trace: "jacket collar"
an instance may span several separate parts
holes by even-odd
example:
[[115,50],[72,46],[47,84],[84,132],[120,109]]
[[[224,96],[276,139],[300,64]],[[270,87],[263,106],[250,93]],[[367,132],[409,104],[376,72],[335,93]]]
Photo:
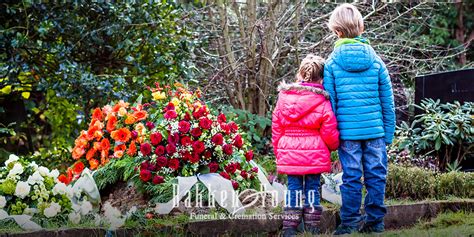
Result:
[[315,87],[307,85],[303,85],[299,83],[290,83],[282,82],[278,87],[278,91],[298,90],[303,91],[308,91],[313,92],[313,93],[322,95],[327,99],[329,99],[329,95],[325,90]]

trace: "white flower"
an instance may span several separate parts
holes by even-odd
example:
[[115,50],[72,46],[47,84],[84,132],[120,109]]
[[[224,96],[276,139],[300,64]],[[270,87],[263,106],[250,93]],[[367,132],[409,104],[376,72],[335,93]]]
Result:
[[44,215],[48,218],[54,217],[55,216],[61,211],[61,207],[58,203],[52,202],[49,207],[44,209]]
[[4,196],[0,196],[0,209],[3,209],[6,205],[6,200]]
[[74,196],[74,189],[69,185],[70,186],[66,186],[66,194],[69,199],[72,199]]
[[30,187],[28,183],[27,182],[19,181],[17,184],[15,192],[15,196],[16,196],[22,199],[26,197],[29,193],[30,191]]
[[6,162],[5,160],[5,166],[9,166],[7,165],[13,162],[15,162],[19,160],[19,157],[13,154],[10,154],[9,158]]
[[48,176],[49,174],[49,169],[45,167],[41,166],[38,168],[39,173],[44,177],[44,176]]
[[72,209],[76,212],[80,212],[81,210],[81,206],[77,204],[73,203],[72,205]]
[[15,163],[13,167],[10,171],[8,175],[10,177],[22,174],[24,170],[23,166],[21,164],[17,163]]
[[74,224],[79,224],[79,223],[81,219],[81,215],[78,213],[73,212],[69,214],[68,217],[70,221]]
[[53,187],[52,191],[54,195],[61,194],[59,195],[63,195],[66,194],[67,188],[67,186],[63,183],[60,182],[58,183]]
[[27,182],[31,185],[38,184],[42,184],[44,180],[45,179],[41,176],[40,172],[36,171],[30,176],[29,175]]
[[34,162],[36,161],[32,161],[28,166],[30,167],[35,171],[38,169],[38,165]]
[[49,174],[50,177],[54,179],[57,179],[60,174],[58,170],[57,169],[53,169],[55,170],[52,170]]
[[81,213],[82,215],[86,215],[90,213],[91,212],[93,208],[92,204],[88,201],[83,201],[81,207]]
[[120,211],[116,208],[112,206],[111,205],[108,201],[107,203],[105,203],[103,208],[104,210],[104,215],[106,220],[110,223],[110,227],[111,229],[115,229],[121,226],[125,223],[125,218],[123,218]]
[[38,213],[38,209],[34,208],[25,208],[23,212],[23,214],[32,216],[37,213]]

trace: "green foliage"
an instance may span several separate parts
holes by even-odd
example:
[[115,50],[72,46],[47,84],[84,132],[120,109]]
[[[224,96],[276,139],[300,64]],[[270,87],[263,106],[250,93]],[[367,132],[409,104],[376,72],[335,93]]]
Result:
[[392,198],[396,199],[403,198],[409,198],[417,200],[422,200],[428,198],[444,199],[453,196],[463,198],[474,198],[474,173],[455,172],[443,173],[438,173],[426,170],[416,167],[404,167],[396,165],[390,165],[387,179],[386,194],[387,198]]
[[126,181],[133,177],[135,173],[135,167],[136,163],[134,159],[128,156],[125,156],[121,159],[111,159],[109,163],[105,166],[104,166],[97,170],[94,174],[94,179],[100,191],[107,187],[107,185],[115,184],[119,180]]
[[245,110],[238,109],[228,106],[222,109],[227,118],[228,119],[236,122],[242,130],[247,132],[243,134],[243,138],[247,141],[251,143],[254,148],[258,153],[263,154],[270,152],[271,133],[269,132],[271,128],[271,120],[270,116],[260,116],[256,114],[253,114]]
[[415,117],[416,118],[410,126],[405,121],[398,127],[396,132],[397,140],[394,145],[400,150],[408,149],[412,155],[419,155],[424,156],[429,155],[436,156],[439,160],[440,170],[445,170],[448,164],[458,164],[464,159],[472,155],[472,151],[474,147],[474,124],[472,114],[474,114],[474,103],[466,101],[463,105],[458,102],[441,104],[439,100],[425,99],[419,105],[414,105],[423,112]]
[[[122,3],[114,2],[73,3],[61,2],[46,2],[36,3],[29,1],[3,3],[0,16],[2,24],[0,32],[0,107],[7,115],[17,112],[5,109],[12,100],[23,101],[18,106],[25,106],[19,109],[27,112],[21,124],[16,124],[15,133],[26,134],[25,139],[18,136],[17,140],[29,140],[29,151],[36,150],[40,147],[71,147],[81,125],[93,107],[103,105],[112,100],[122,99],[132,101],[140,95],[146,86],[152,86],[155,82],[168,83],[178,80],[185,81],[193,77],[192,64],[188,59],[189,51],[193,46],[193,41],[188,40],[189,32],[180,21],[184,12],[174,4],[166,1]],[[0,123],[9,124],[4,122],[1,116]],[[24,143],[22,153],[26,153]]]

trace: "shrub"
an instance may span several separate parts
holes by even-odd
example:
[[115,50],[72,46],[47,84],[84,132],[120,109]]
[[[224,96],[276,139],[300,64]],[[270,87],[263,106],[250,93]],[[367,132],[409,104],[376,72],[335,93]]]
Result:
[[416,120],[410,125],[404,122],[398,127],[396,132],[397,138],[393,146],[398,148],[398,150],[409,150],[412,156],[435,156],[438,160],[439,170],[457,170],[461,161],[472,155],[474,148],[474,130],[472,113],[474,115],[474,103],[470,102],[466,102],[462,104],[458,102],[441,104],[439,100],[425,99],[418,105],[414,105],[423,112],[416,116]]
[[409,198],[419,200],[429,198],[444,199],[450,196],[453,196],[461,198],[470,198],[474,197],[474,173],[455,172],[443,173],[438,173],[416,167],[406,167],[395,165],[390,165],[387,178],[386,195],[387,198]]

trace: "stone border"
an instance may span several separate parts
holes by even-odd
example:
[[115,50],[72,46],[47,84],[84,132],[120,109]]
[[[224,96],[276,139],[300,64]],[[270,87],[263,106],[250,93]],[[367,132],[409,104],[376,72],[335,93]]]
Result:
[[[182,225],[174,226],[157,226],[155,230],[151,228],[145,229],[138,229],[124,228],[114,231],[113,236],[121,237],[132,236],[139,234],[146,236],[153,236],[157,234],[170,235],[168,234],[182,235],[186,234],[204,236],[213,236],[225,234],[234,235],[262,233],[277,233],[281,228],[281,220],[271,219],[231,219],[200,221],[190,222]],[[386,229],[396,229],[409,227],[416,224],[423,219],[427,220],[435,217],[440,213],[448,211],[458,211],[462,210],[470,212],[474,212],[474,199],[462,201],[444,201],[424,202],[412,204],[405,204],[389,206],[385,221]],[[72,229],[63,229],[55,231],[42,231],[19,233],[1,233],[0,237],[78,237],[105,236],[108,231],[104,229],[82,228],[76,228]],[[323,213],[321,224],[321,228],[323,232],[329,233],[334,230],[339,222],[339,213],[337,210],[325,209]]]

